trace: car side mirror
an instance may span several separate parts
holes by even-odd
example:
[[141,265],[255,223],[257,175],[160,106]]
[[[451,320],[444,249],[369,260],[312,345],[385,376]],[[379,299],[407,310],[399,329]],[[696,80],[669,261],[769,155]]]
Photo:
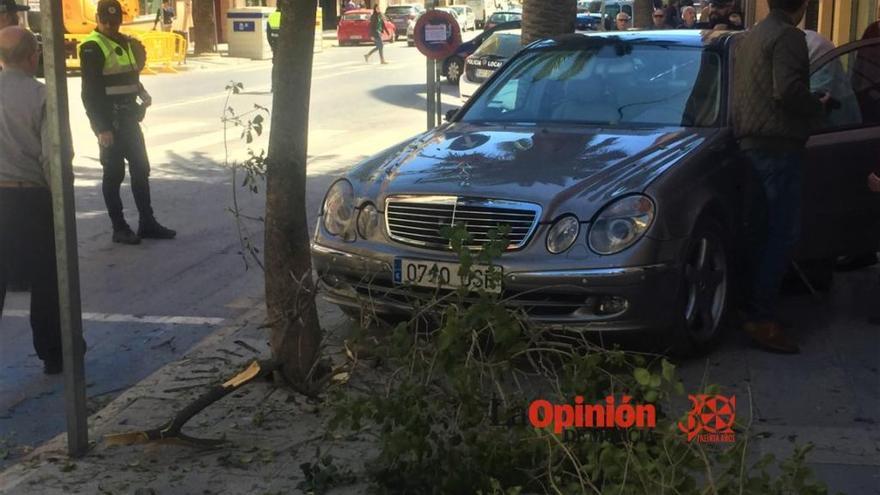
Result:
[[458,108],[453,108],[455,109],[448,110],[445,115],[444,117],[444,121],[447,122],[451,122],[454,117],[460,109]]

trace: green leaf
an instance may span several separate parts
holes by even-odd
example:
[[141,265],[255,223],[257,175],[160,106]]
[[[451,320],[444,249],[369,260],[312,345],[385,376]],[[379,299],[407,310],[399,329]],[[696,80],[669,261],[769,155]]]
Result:
[[676,369],[675,365],[671,363],[665,359],[661,360],[662,370],[662,375],[664,379],[670,382],[674,381],[675,373],[675,369]]
[[649,385],[651,378],[651,373],[647,369],[643,368],[636,368],[633,373],[633,375],[639,384],[645,386]]

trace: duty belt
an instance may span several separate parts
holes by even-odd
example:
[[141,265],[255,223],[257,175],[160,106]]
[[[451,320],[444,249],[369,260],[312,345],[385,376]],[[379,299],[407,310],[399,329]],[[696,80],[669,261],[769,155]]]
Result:
[[0,188],[45,188],[45,185],[24,181],[0,181]]

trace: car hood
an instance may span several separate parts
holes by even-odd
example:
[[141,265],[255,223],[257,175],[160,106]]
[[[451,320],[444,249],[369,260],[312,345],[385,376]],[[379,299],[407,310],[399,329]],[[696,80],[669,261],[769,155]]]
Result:
[[588,218],[611,199],[623,194],[644,191],[652,181],[707,141],[719,129],[668,127],[645,129],[613,129],[590,126],[567,125],[563,127],[490,125],[455,123],[427,133],[375,156],[351,170],[348,175],[361,195],[383,205],[385,196],[399,194],[444,194],[534,202],[542,206],[545,220],[566,212],[576,213],[580,218]]

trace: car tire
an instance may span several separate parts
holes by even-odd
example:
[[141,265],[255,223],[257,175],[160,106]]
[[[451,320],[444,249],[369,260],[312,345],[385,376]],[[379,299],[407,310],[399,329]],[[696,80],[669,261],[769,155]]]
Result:
[[458,85],[459,81],[464,69],[464,63],[462,59],[456,56],[452,56],[447,63],[445,71],[447,80],[451,85]]
[[720,223],[711,217],[704,217],[697,223],[687,243],[681,270],[681,282],[676,305],[676,319],[672,331],[672,354],[681,357],[700,355],[712,349],[720,339],[724,330],[732,299],[732,281],[730,244],[726,234]]

